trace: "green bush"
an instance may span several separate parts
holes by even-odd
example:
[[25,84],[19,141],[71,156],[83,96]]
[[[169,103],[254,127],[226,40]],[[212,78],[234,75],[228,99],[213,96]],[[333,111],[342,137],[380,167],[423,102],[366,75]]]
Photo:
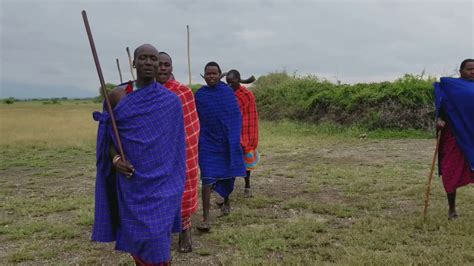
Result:
[[407,74],[393,82],[363,83],[350,85],[346,84],[334,84],[326,80],[322,80],[314,76],[292,77],[285,73],[271,73],[259,78],[252,89],[256,98],[260,117],[268,120],[287,119],[309,122],[333,122],[340,125],[358,126],[372,130],[377,129],[432,129],[434,122],[433,90],[432,85],[434,78],[423,79],[419,77]]
[[59,98],[50,98],[52,99],[43,102],[44,105],[54,104],[55,105],[60,105],[61,103]]
[[190,88],[194,94],[195,93],[196,93],[197,90],[203,86],[200,84],[191,84]]
[[13,97],[10,97],[5,99],[2,101],[6,104],[12,104],[17,100]]
[[[98,88],[99,92],[99,96],[95,98],[94,102],[102,102],[104,100],[103,96],[103,92],[101,87]],[[109,94],[110,92],[111,91],[118,85],[111,83],[107,83],[105,84],[106,90]]]

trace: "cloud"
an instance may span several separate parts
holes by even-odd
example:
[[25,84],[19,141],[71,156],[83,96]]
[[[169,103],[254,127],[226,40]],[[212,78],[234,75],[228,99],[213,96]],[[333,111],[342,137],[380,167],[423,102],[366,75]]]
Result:
[[238,41],[242,41],[250,43],[253,43],[261,41],[271,41],[271,39],[275,36],[275,32],[265,29],[248,29],[246,30],[242,30],[235,33],[236,37],[237,37]]
[[193,81],[203,83],[199,75],[207,61],[217,61],[223,69],[238,68],[244,76],[248,74],[261,75],[272,71],[285,69],[289,72],[310,73],[331,76],[338,74],[344,82],[353,82],[375,78],[393,79],[405,73],[419,73],[425,68],[428,74],[448,72],[457,67],[461,60],[474,54],[474,22],[472,14],[474,6],[473,1],[304,1],[218,1],[214,0],[150,1],[15,1],[3,0],[1,4],[1,56],[0,79],[23,83],[69,88],[73,85],[91,91],[96,91],[99,83],[80,13],[83,9],[87,10],[97,50],[106,82],[119,83],[115,59],[120,59],[124,80],[130,77],[125,47],[129,46],[132,50],[140,44],[152,43],[160,50],[167,51],[173,58],[175,74],[178,80],[187,82],[186,25],[191,25],[191,57]]

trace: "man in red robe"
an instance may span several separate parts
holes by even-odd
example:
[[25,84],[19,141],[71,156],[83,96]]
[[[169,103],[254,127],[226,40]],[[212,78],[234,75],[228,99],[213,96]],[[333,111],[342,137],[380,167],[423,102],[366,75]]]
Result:
[[159,65],[156,77],[157,82],[161,84],[170,91],[176,94],[179,98],[181,102],[183,110],[185,131],[186,153],[186,175],[185,188],[182,199],[181,211],[182,219],[182,230],[179,237],[179,252],[192,252],[191,227],[191,216],[196,212],[198,205],[198,190],[197,186],[198,182],[198,145],[200,126],[195,104],[193,93],[189,88],[175,80],[172,74],[173,69],[171,56],[164,52],[159,52]]
[[243,83],[250,83],[256,80],[253,76],[246,80],[242,80],[239,72],[233,69],[226,73],[226,82],[231,87],[238,102],[242,117],[241,145],[244,155],[244,159],[246,170],[244,197],[251,197],[250,182],[250,178],[251,170],[255,169],[259,159],[259,156],[257,151],[258,141],[258,115],[254,96],[252,92],[240,84]]

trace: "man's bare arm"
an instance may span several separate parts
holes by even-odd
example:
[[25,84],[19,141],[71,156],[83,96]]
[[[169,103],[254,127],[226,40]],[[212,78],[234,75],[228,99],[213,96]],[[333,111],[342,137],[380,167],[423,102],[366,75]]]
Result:
[[[112,142],[110,146],[109,144],[109,155],[115,168],[119,171],[128,176],[130,176],[133,174],[134,170],[133,166],[127,161],[124,161],[120,156],[116,150]],[[115,107],[122,98],[126,96],[126,91],[125,93],[124,87],[115,87],[109,94],[109,98],[113,109]]]

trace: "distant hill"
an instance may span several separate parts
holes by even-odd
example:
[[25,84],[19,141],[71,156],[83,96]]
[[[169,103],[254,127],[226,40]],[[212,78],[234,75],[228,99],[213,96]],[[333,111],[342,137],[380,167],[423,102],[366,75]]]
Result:
[[6,81],[1,81],[0,92],[0,98],[6,98],[13,97],[19,99],[47,98],[60,98],[64,97],[73,98],[86,98],[95,97],[99,95],[98,89],[92,90],[81,89],[77,87],[69,85],[61,86],[56,85],[54,86],[39,86],[14,82]]

